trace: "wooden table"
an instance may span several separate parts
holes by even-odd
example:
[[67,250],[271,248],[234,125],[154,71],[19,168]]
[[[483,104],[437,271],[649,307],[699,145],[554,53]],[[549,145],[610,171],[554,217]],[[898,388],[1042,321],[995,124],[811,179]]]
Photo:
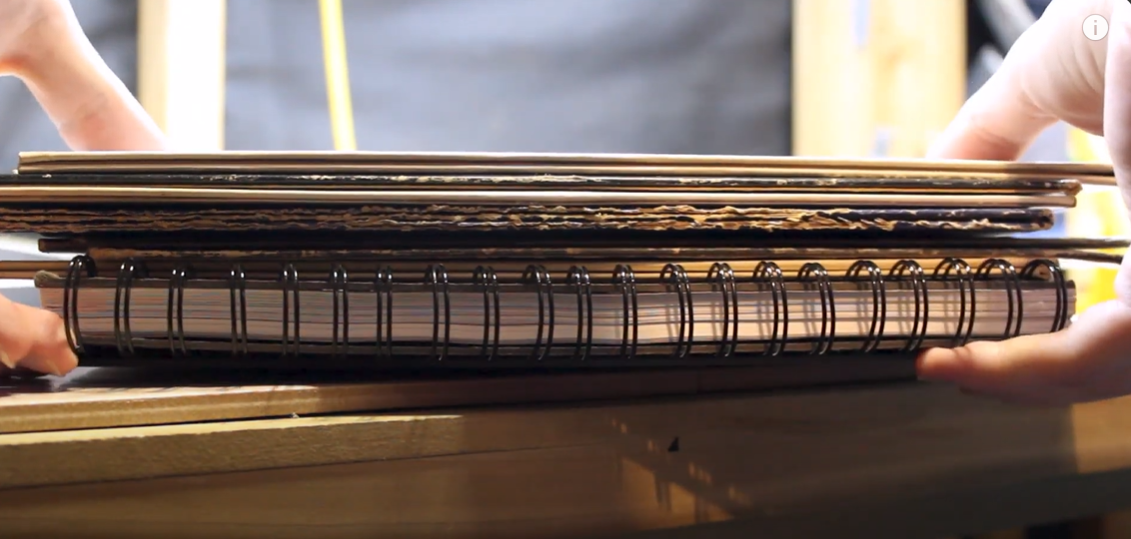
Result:
[[[1021,408],[963,395],[949,388],[905,381],[787,390],[756,390],[760,384],[787,385],[781,369],[777,380],[751,370],[510,376],[490,378],[262,385],[197,383],[195,388],[161,388],[159,377],[148,390],[136,378],[115,388],[91,389],[130,377],[85,371],[86,382],[47,386],[34,403],[24,387],[0,403],[0,513],[5,537],[53,536],[84,537],[574,537],[642,532],[659,537],[681,537],[709,531],[711,537],[943,537],[1100,513],[1131,506],[1131,400],[1118,400],[1070,408]],[[337,408],[362,406],[374,412],[327,413]]]

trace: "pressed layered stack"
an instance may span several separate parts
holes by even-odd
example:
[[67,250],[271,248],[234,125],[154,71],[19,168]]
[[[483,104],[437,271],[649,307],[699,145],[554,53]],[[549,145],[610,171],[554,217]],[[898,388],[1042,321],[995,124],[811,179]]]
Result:
[[23,154],[17,173],[0,179],[0,232],[39,232],[43,251],[76,253],[70,263],[35,262],[0,264],[0,274],[33,273],[44,306],[64,316],[72,346],[87,365],[153,364],[347,368],[640,367],[912,356],[922,348],[1060,330],[1075,312],[1075,288],[1060,267],[1061,259],[1119,262],[1108,250],[1127,243],[1116,239],[1038,239],[1019,236],[1052,227],[1054,209],[1071,207],[1083,182],[1111,183],[1111,167],[1074,164],[845,160],[719,156],[530,154],[232,153],[213,154],[127,153]]

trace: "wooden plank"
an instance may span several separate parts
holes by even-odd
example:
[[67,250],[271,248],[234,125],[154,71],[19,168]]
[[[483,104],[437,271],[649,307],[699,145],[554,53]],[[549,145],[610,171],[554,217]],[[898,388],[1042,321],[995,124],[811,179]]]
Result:
[[1131,454],[1131,438],[1127,433],[1131,432],[1131,397],[1126,397],[1077,405],[1071,408],[1072,439],[1077,455],[1077,470],[1082,473],[1093,473],[1119,469],[1127,465],[1126,455]]
[[[0,436],[2,484],[42,487],[0,490],[0,516],[10,537],[75,529],[81,534],[270,537],[566,537],[702,525],[724,537],[757,530],[767,537],[797,536],[800,529],[821,536],[846,525],[839,537],[936,537],[1015,526],[1043,518],[1070,518],[1131,503],[1131,454],[1109,462],[1112,472],[1080,474],[1077,458],[1096,449],[1075,443],[1069,409],[1017,407],[969,397],[945,387],[913,384],[907,386],[754,396],[745,395],[589,406],[549,406],[518,410],[452,410],[427,413],[147,427],[64,433],[31,433]],[[125,481],[69,486],[42,486],[74,481]],[[315,467],[305,465],[335,460],[343,464]],[[142,482],[139,478],[181,475]]]
[[261,371],[213,371],[101,369],[80,368],[62,380],[51,378],[24,383],[0,384],[0,433],[129,426],[364,411],[638,398],[914,379],[914,364],[910,360],[839,358],[821,360],[790,358],[752,367],[594,372],[426,375],[375,378],[372,374],[341,372],[268,373]]
[[794,0],[793,21],[793,154],[811,156],[839,156],[922,157],[931,141],[950,122],[965,100],[966,1],[956,0]]
[[[1076,521],[1095,514],[1126,507],[1131,501],[1131,470],[1093,476],[1072,476],[1033,483],[1023,482],[995,487],[873,503],[864,495],[862,500],[841,502],[824,510],[783,514],[778,513],[703,525],[664,530],[640,535],[655,539],[689,539],[707,536],[719,539],[744,539],[752,536],[777,538],[810,537],[920,539],[938,539],[942,537],[973,539],[1022,539],[1029,536],[1025,530],[1035,523]],[[1091,536],[1081,534],[1078,526],[1074,526],[1069,537],[1080,539]],[[984,530],[1007,530],[982,536]]]
[[[718,477],[728,477],[736,488],[771,487],[778,497],[815,489],[836,496],[859,488],[929,490],[955,484],[1078,472],[1077,457],[1094,449],[1075,445],[1069,409],[1015,407],[963,396],[950,388],[913,384],[897,387],[651,401],[493,409],[445,409],[415,412],[153,426],[0,435],[0,488],[252,470],[373,460],[416,459],[446,455],[597,446],[659,464],[677,456],[685,480],[710,482],[727,499]],[[1117,469],[1131,462],[1130,451],[1110,466]],[[80,447],[83,459],[71,458]],[[1105,440],[1092,441],[1102,451]]]
[[487,467],[481,458],[443,457],[411,464],[374,462],[329,468],[311,468],[254,473],[0,492],[0,514],[5,520],[5,538],[44,537],[186,538],[217,537],[287,539],[313,537],[356,538],[514,538],[531,539],[622,536],[657,539],[834,537],[848,539],[932,539],[1053,519],[1067,519],[1131,504],[1131,473],[1070,477],[1036,484],[1024,483],[873,502],[866,493],[817,508],[768,504],[721,522],[705,511],[695,512],[697,498],[681,496],[669,505],[662,496],[664,481],[648,484],[648,476],[618,475],[608,467],[596,468],[556,454],[561,459],[554,466],[537,466],[526,460]]
[[184,151],[215,151],[224,149],[226,46],[226,0],[140,0],[138,41],[139,101],[166,135],[171,148]]

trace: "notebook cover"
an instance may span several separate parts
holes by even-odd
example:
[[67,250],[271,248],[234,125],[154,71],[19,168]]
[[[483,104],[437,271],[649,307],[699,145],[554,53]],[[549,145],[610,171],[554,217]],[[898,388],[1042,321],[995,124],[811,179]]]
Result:
[[[138,240],[120,236],[81,238],[46,238],[39,240],[39,250],[45,253],[86,253],[97,261],[120,261],[133,257],[148,259],[247,260],[279,259],[374,261],[378,260],[429,261],[443,258],[451,259],[502,261],[517,260],[563,260],[589,263],[593,262],[655,260],[678,258],[688,260],[761,259],[768,260],[842,259],[969,258],[1010,257],[1037,258],[1069,258],[1118,263],[1130,240],[1125,238],[1032,238],[1028,237],[842,238],[803,239],[770,237],[753,242],[736,243],[715,235],[696,235],[685,237],[666,235],[652,242],[620,238],[594,244],[557,238],[548,239],[535,235],[511,235],[503,242],[488,242],[488,235],[447,237],[437,234],[375,237],[371,245],[360,245],[347,241],[331,242],[309,249],[288,238],[198,238],[187,241],[180,237],[149,236]],[[0,261],[0,279],[6,270],[55,267],[65,271],[66,260],[50,261]]]
[[331,255],[355,254],[359,256],[425,256],[438,252],[486,258],[538,255],[588,258],[649,256],[656,254],[715,257],[720,252],[735,252],[761,257],[837,257],[874,256],[885,253],[910,253],[896,256],[916,256],[925,252],[1055,252],[1089,250],[1126,250],[1131,238],[1113,237],[1060,238],[1056,237],[992,235],[981,236],[949,235],[905,236],[887,235],[868,237],[831,234],[818,236],[768,235],[752,238],[710,233],[669,234],[660,232],[645,234],[608,233],[597,243],[589,241],[589,235],[547,233],[480,233],[466,234],[425,232],[397,234],[340,234],[313,247],[301,245],[306,241],[303,233],[262,235],[233,232],[221,237],[214,234],[186,236],[177,234],[109,235],[78,237],[45,237],[38,240],[39,251],[46,253],[73,253],[107,250],[178,253],[193,252],[238,253],[327,253]]
[[16,175],[0,175],[0,186],[124,186],[147,187],[166,186],[226,188],[381,189],[443,190],[460,189],[523,190],[532,188],[562,190],[675,190],[708,191],[805,193],[835,191],[842,193],[951,194],[1077,194],[1082,186],[1076,180],[1021,177],[988,178],[975,176],[932,178],[891,173],[886,176],[866,177],[840,177],[830,174],[826,177],[764,176],[722,176],[712,177],[643,175],[639,176],[524,174],[467,175],[461,174],[415,174],[379,175],[350,172],[323,174],[294,173],[288,174],[184,172],[172,173],[128,172],[105,171],[101,172],[23,173]]
[[150,173],[188,172],[198,174],[209,172],[237,173],[244,172],[329,173],[365,171],[370,174],[394,172],[399,174],[435,172],[440,174],[499,173],[614,175],[618,173],[635,175],[752,176],[886,177],[953,178],[977,176],[1000,179],[1015,177],[1073,179],[1085,182],[1115,184],[1111,165],[1092,163],[1029,163],[997,161],[837,158],[713,155],[420,152],[229,152],[214,153],[130,152],[34,152],[20,154],[19,173],[108,172]]
[[1069,207],[1075,203],[1074,196],[1064,193],[959,193],[843,192],[829,189],[807,192],[676,189],[604,189],[557,189],[541,186],[524,189],[391,189],[227,188],[207,186],[120,186],[96,183],[56,185],[10,182],[0,185],[0,198],[6,205],[36,205],[60,207],[86,206],[104,208],[131,207],[173,204],[200,207],[237,207],[253,205],[275,207],[397,205],[402,207],[457,206],[492,208],[519,208],[537,206],[587,207],[600,206],[627,208],[690,205],[795,208],[849,208],[874,207],[919,208],[1008,207]]

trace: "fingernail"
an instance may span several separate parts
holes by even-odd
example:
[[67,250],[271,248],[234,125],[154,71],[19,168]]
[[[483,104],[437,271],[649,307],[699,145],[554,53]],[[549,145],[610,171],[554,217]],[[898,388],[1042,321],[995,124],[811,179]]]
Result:
[[934,377],[931,376],[929,370],[925,364],[925,351],[916,356],[915,363],[916,376],[919,381],[934,381]]
[[[78,359],[74,352],[69,345],[66,330],[64,326],[60,325],[57,337],[61,347],[66,351],[65,356],[52,363],[56,371],[64,370],[69,372],[78,366]],[[62,375],[58,373],[56,375]]]
[[19,363],[21,367],[43,373],[51,374],[57,376],[62,376],[74,368],[78,362],[69,354],[65,356],[59,357],[29,356]]
[[16,367],[15,363],[5,351],[0,347],[0,363],[9,368],[9,369],[13,369]]
[[65,330],[61,324],[53,341],[44,342],[35,347],[29,356],[20,361],[20,366],[32,370],[57,376],[63,376],[76,367],[78,362],[72,350],[67,346]]

